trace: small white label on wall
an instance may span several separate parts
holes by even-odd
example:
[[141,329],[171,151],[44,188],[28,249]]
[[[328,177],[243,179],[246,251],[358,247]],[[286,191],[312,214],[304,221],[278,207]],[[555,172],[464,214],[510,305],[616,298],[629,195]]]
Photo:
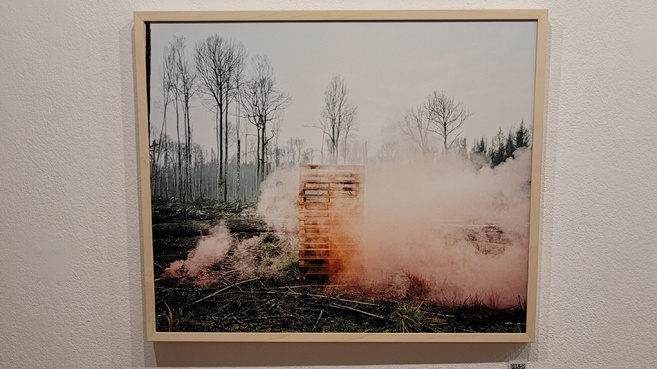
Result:
[[511,360],[510,359],[508,368],[511,369],[527,369],[527,360],[525,359],[520,359],[518,360]]

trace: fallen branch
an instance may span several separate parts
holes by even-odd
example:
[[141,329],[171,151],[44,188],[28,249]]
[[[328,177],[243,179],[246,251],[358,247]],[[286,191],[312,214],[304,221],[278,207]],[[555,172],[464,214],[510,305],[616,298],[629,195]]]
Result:
[[355,312],[372,317],[380,319],[385,319],[385,317],[380,315],[375,314],[364,311],[354,308],[347,306],[335,304],[330,303],[329,306],[335,308],[339,309],[352,311]]
[[316,287],[316,285],[295,285],[291,286],[288,286],[274,287],[274,289],[286,289],[291,290],[289,289],[307,288]]
[[264,221],[260,219],[229,218],[225,220],[225,224],[232,234],[233,233],[247,235],[260,234],[269,231],[269,229]]
[[318,294],[307,294],[307,296],[322,298],[331,299],[343,302],[353,303],[362,305],[373,306],[379,306],[378,304],[370,303],[361,301],[345,299],[341,298]]
[[191,303],[192,305],[207,299],[225,291],[237,286],[243,284],[261,279],[258,277],[251,279],[239,282],[221,289],[213,293],[202,298]]
[[208,235],[210,227],[206,224],[194,223],[157,223],[152,225],[152,234],[154,239],[169,237],[193,237],[205,235]]
[[292,319],[299,320],[299,316],[285,315],[279,315],[277,316],[270,316],[258,317],[246,319],[241,320],[241,322],[249,322],[262,320],[283,319]]
[[236,269],[232,269],[225,272],[221,273],[222,276],[226,276],[233,273],[241,271],[241,269],[244,269],[242,268],[238,268]]
[[275,289],[287,289],[287,292],[279,291],[274,291],[277,293],[299,296],[305,296],[318,298],[325,299],[334,300],[342,302],[351,303],[376,307],[381,306],[378,304],[370,303],[361,301],[346,299],[330,296],[318,294],[306,293],[302,293],[294,291],[290,288],[301,287],[306,287],[304,286],[286,286],[282,287],[278,287]]
[[321,309],[318,317],[313,327],[313,331],[315,330],[318,324],[321,319],[324,312],[323,308],[322,311]]

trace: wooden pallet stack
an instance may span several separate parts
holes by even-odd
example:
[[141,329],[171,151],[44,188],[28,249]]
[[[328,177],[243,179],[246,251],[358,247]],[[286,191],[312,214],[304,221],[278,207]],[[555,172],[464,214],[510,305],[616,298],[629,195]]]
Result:
[[300,235],[299,254],[300,271],[307,279],[324,282],[337,281],[347,268],[357,262],[358,254],[358,235],[363,219],[363,167],[354,165],[309,165],[300,169],[299,206]]

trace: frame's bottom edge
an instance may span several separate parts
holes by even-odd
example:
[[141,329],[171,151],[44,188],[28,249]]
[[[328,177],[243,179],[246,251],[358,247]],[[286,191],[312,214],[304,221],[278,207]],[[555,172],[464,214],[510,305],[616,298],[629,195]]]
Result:
[[192,333],[182,332],[155,332],[147,336],[147,341],[152,342],[274,342],[303,343],[341,342],[382,343],[531,343],[535,341],[526,333],[369,333],[244,333],[216,333],[196,332]]

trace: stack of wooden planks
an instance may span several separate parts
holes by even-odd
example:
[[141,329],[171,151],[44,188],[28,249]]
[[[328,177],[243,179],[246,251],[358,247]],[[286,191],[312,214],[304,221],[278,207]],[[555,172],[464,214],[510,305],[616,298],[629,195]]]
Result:
[[302,274],[308,279],[325,282],[337,280],[355,260],[358,254],[358,233],[363,221],[363,185],[364,173],[363,166],[349,165],[311,165],[300,168],[299,199],[300,242],[299,249],[299,263]]

